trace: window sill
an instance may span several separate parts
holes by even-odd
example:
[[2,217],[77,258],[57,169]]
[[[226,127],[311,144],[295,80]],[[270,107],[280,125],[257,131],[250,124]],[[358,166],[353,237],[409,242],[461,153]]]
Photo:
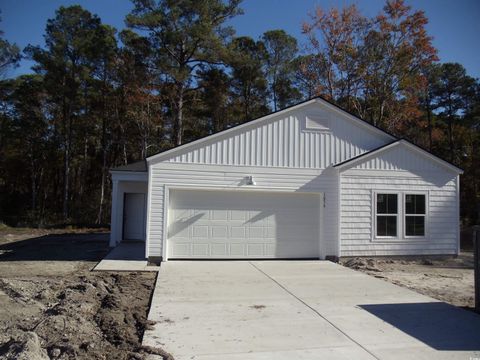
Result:
[[379,237],[375,237],[371,239],[372,244],[373,243],[381,243],[385,244],[400,243],[424,242],[430,241],[428,237]]

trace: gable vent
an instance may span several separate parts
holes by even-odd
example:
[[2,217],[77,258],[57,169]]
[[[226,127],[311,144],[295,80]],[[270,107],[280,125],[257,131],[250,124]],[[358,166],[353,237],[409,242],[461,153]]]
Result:
[[328,114],[324,112],[316,112],[314,113],[307,113],[305,116],[305,129],[308,130],[325,131],[329,131],[330,129],[330,122]]

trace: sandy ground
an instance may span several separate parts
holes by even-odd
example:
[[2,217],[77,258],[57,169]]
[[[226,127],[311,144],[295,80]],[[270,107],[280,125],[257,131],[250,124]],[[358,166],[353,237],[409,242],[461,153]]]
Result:
[[410,289],[456,306],[473,309],[474,305],[474,284],[473,253],[469,252],[464,252],[455,258],[440,258],[436,257],[422,258],[364,258],[342,259],[341,263],[345,266],[364,272],[370,275]]
[[[144,330],[148,327],[147,314],[154,285],[156,273],[128,273],[94,272],[90,271],[108,251],[108,233],[95,229],[67,230],[39,230],[2,228],[0,232],[0,359],[40,360],[45,359],[143,359],[149,354],[157,354],[166,359],[171,358],[160,349],[145,348],[141,346]],[[462,253],[458,258],[402,259],[366,258],[342,259],[344,265],[457,306],[473,308],[473,253]]]
[[140,346],[144,331],[148,326],[147,313],[157,273],[112,273],[90,271],[108,251],[108,234],[98,230],[54,230],[10,229],[0,229],[0,359],[143,359],[150,353],[158,354],[167,359],[168,355],[158,350]]

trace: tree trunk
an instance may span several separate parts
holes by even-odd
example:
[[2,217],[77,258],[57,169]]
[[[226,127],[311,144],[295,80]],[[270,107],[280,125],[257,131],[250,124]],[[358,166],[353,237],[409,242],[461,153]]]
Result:
[[105,193],[106,172],[106,164],[107,154],[106,147],[103,151],[102,175],[101,184],[100,200],[99,205],[99,210],[97,218],[97,224],[102,224]]
[[64,179],[63,194],[63,209],[62,213],[64,221],[67,221],[69,214],[69,208],[68,204],[69,196],[69,188],[70,166],[70,155],[71,133],[71,121],[67,104],[64,98],[63,110],[64,130],[64,164],[63,175]]
[[429,149],[431,153],[433,146],[432,133],[433,131],[432,126],[431,111],[429,101],[428,99],[427,112],[428,129],[429,141]]
[[275,75],[273,78],[272,89],[272,91],[274,107],[274,111],[277,111],[277,90],[276,92],[277,80]]
[[448,120],[448,130],[450,155],[450,161],[452,161],[453,163],[454,157],[454,150],[453,131],[453,121],[451,115]]
[[37,191],[36,176],[35,167],[32,155],[30,160],[31,170],[31,192],[32,190],[31,199],[31,209],[33,213],[35,212],[37,205],[36,201],[37,197]]
[[69,161],[70,151],[70,147],[67,140],[65,145],[64,156],[64,179],[63,200],[63,219],[65,222],[68,218],[69,211],[68,207],[69,189],[69,184],[70,166]]
[[185,87],[183,83],[179,83],[178,86],[177,109],[177,116],[175,129],[176,133],[175,140],[175,145],[181,145],[183,140],[183,121],[184,113],[183,115],[184,99]]
[[99,203],[99,209],[97,217],[97,224],[101,224],[103,219],[103,215],[105,198],[105,187],[107,167],[107,154],[108,150],[107,137],[107,101],[106,97],[107,77],[106,69],[103,74],[103,85],[102,98],[103,102],[102,107],[102,136],[101,140],[102,150],[102,172],[101,187]]

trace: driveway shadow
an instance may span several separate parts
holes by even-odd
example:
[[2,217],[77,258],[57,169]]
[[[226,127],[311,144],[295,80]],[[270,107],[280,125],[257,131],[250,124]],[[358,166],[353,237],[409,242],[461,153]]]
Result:
[[0,245],[0,261],[4,262],[9,261],[95,261],[99,260],[105,256],[109,249],[108,244],[109,233],[100,233],[76,234],[69,233],[63,234],[53,234],[35,237],[23,240],[15,241]]
[[388,304],[377,304],[359,305],[359,307],[365,310],[429,346],[437,350],[454,351],[471,351],[480,350],[480,315],[473,312],[467,311],[442,302],[433,302],[429,303],[410,303]]

